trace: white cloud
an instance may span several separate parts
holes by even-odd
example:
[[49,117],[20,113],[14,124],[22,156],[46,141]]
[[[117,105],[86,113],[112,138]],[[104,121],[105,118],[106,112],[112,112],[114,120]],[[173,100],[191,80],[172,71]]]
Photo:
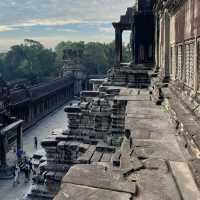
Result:
[[62,40],[69,40],[76,41],[80,40],[89,41],[99,41],[106,42],[114,40],[114,31],[112,28],[111,22],[120,20],[120,15],[125,14],[127,7],[133,6],[135,0],[2,0],[0,3],[1,12],[0,13],[0,49],[8,49],[11,45],[23,42],[23,38],[32,38],[44,42],[45,46],[52,47],[58,42]]
[[[27,27],[38,26],[60,26],[72,24],[80,24],[81,22],[82,21],[74,20],[67,20],[47,19],[34,19],[36,20],[31,20],[23,23],[7,25],[0,25],[0,32],[4,32],[17,30],[21,28]],[[67,29],[63,31],[71,31],[72,33],[72,30]]]
[[16,30],[16,28],[10,26],[2,25],[4,26],[0,26],[0,32],[4,32]]
[[57,31],[62,32],[74,33],[78,33],[79,31],[78,30],[70,29],[62,28],[64,29],[57,29]]
[[43,26],[55,26],[71,24],[76,24],[81,23],[81,21],[72,19],[32,19],[34,20],[26,21],[27,22],[12,25],[10,26],[19,27],[17,26],[22,27],[27,27],[40,25]]
[[101,32],[108,33],[114,33],[114,28],[110,27],[99,27],[99,31]]
[[18,23],[14,24],[4,25],[0,26],[0,32],[2,32],[14,30],[21,28],[27,27],[40,26],[59,26],[79,24],[85,24],[96,25],[109,24],[112,22],[110,21],[83,21],[72,19],[69,20],[65,19],[32,19],[34,20],[30,20],[23,23]]

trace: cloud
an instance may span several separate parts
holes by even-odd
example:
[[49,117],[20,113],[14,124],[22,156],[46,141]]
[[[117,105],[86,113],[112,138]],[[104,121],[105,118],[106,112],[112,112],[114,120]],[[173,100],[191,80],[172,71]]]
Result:
[[51,47],[61,40],[71,40],[78,41],[76,40],[90,41],[111,41],[114,37],[114,32],[111,22],[119,20],[121,14],[125,14],[127,7],[133,6],[135,0],[2,0],[0,3],[1,12],[0,13],[0,49],[3,43],[3,49],[9,48],[11,44],[16,44],[24,38],[29,38],[38,39]]
[[99,27],[99,31],[101,32],[108,33],[114,33],[114,29],[111,27]]
[[71,19],[70,20],[64,19],[34,19],[32,20],[26,21],[23,23],[12,24],[8,25],[4,25],[0,26],[0,32],[10,31],[15,30],[22,28],[38,26],[47,26],[47,27],[52,26],[56,26],[73,25],[77,25],[75,24],[83,25],[85,24],[93,26],[96,25],[106,24],[110,24],[112,22],[110,21],[83,21]]
[[42,0],[44,1],[38,0],[4,0],[0,2],[0,6],[1,10],[0,17],[0,24],[6,25],[15,24],[20,24],[27,23],[29,24],[41,21],[41,23],[46,24],[50,22],[46,20],[61,19],[61,23],[63,23],[62,19],[68,20],[89,21],[113,21],[118,20],[120,15],[125,13],[126,8],[129,6],[133,6],[133,0]]
[[0,26],[0,32],[3,32],[16,30],[20,28],[28,27],[39,26],[59,26],[71,24],[80,24],[81,22],[82,21],[74,20],[66,20],[62,19],[64,20],[50,19],[35,19],[37,20],[32,20],[22,23],[17,24],[5,25]]
[[13,27],[7,26],[0,26],[0,32],[4,32],[16,30],[18,29]]
[[68,29],[64,28],[62,29],[57,29],[58,32],[62,32],[73,33],[78,33],[80,31],[73,29]]
[[41,25],[39,26],[58,26],[70,24],[77,24],[82,22],[80,20],[70,19],[32,19],[34,20],[27,21],[23,23],[19,24],[14,24],[10,26],[15,27],[24,27],[37,26]]

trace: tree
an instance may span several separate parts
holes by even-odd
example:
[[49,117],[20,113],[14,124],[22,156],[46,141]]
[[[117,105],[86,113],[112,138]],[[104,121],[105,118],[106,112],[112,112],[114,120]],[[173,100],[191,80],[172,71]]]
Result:
[[54,76],[56,73],[56,54],[50,49],[45,49],[44,46],[37,41],[26,39],[24,44],[12,46],[10,51],[8,51],[7,55],[6,53],[5,62],[6,69],[4,73],[4,77],[8,80],[16,78],[26,78],[31,79],[37,77],[39,78],[47,76]]
[[108,57],[105,50],[106,48],[105,44],[98,43],[92,42],[91,42],[87,44],[86,45],[84,50],[83,63],[86,67],[87,70],[89,74],[104,74],[106,70],[108,67]]
[[[63,66],[63,50],[67,48],[76,49],[82,49],[83,51],[82,64],[84,64],[88,74],[105,74],[110,67],[114,65],[115,61],[115,46],[114,42],[108,43],[108,44],[96,42],[93,42],[85,43],[81,41],[79,42],[74,42],[69,41],[65,42],[61,42],[57,45],[55,49],[56,55],[56,60],[57,66]],[[123,44],[123,61],[126,62],[130,61],[130,57],[129,46],[124,46]]]
[[[65,42],[61,42],[56,46],[55,51],[45,48],[40,42],[29,39],[25,39],[23,44],[12,46],[10,50],[5,54],[0,54],[0,72],[5,80],[10,80],[24,78],[34,80],[38,78],[49,77],[54,77],[58,76],[61,69],[63,65],[63,53],[64,49],[69,48],[74,49],[78,49],[83,51],[83,55],[81,59],[82,64],[84,65],[87,73],[90,74],[106,74],[107,70],[115,64],[115,46],[114,42],[108,43],[109,44],[104,43],[94,42],[84,43],[83,41],[77,42],[73,42],[69,41]],[[123,45],[123,62],[127,62],[130,61],[131,54],[130,51],[130,45]]]

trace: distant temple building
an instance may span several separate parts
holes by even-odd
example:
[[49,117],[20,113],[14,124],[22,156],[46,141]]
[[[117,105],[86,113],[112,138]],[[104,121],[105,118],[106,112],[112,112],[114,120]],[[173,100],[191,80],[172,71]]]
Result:
[[85,81],[87,77],[84,69],[84,67],[81,63],[81,59],[83,55],[83,51],[79,49],[76,50],[72,49],[65,49],[63,53],[64,53],[63,60],[64,60],[64,64],[62,74],[64,77],[67,76],[72,76],[74,80],[74,94],[79,96],[81,91],[84,89],[85,89]]
[[18,119],[15,117],[11,115],[9,108],[9,101],[10,93],[9,86],[2,80],[0,80],[0,179],[5,179],[10,178],[13,176],[12,167],[13,167],[11,163],[8,163],[7,154],[10,150],[13,145],[13,144],[16,140],[16,151],[19,151],[23,149],[22,138],[22,128],[23,120]]
[[[155,29],[154,22],[154,14],[152,9],[153,7],[153,1],[149,0],[144,0],[140,1],[137,1],[133,7],[128,8],[126,14],[121,17],[119,22],[114,22],[113,25],[115,29],[115,35],[116,61],[115,65],[108,73],[108,84],[113,85],[119,86],[138,87],[138,88],[147,87],[150,83],[149,70],[153,69],[154,63],[154,33]],[[122,52],[122,35],[124,31],[131,31],[131,40],[132,60],[128,63],[122,63],[123,58],[122,57],[123,53]]]
[[[132,63],[137,64],[142,64],[146,63],[150,64],[154,64],[154,51],[153,53],[154,47],[154,17],[152,9],[153,7],[153,1],[151,0],[144,0],[140,1],[136,1],[138,2],[132,7],[127,9],[126,15],[122,16],[121,17],[119,22],[114,22],[113,25],[115,29],[115,33],[116,55],[116,61],[119,65],[122,61],[122,35],[124,31],[131,31],[132,55]],[[143,25],[146,24],[145,26]]]

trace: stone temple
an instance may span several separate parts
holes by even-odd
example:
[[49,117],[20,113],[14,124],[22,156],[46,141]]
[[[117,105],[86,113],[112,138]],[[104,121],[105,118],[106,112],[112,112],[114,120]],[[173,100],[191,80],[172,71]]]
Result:
[[[136,5],[131,8],[128,8],[126,14],[120,17],[120,22],[114,22],[113,26],[115,30],[115,37],[116,59],[116,64],[109,70],[108,75],[108,85],[122,86],[135,87],[139,88],[148,87],[150,83],[150,78],[149,74],[153,67],[154,63],[154,24],[153,5],[152,1],[145,2],[139,1]],[[122,63],[122,35],[124,31],[131,31],[131,38],[130,40],[132,48],[132,59],[131,63]],[[148,24],[148,26],[144,26],[144,24]]]
[[[115,29],[116,62],[110,69],[105,79],[91,80],[93,91],[82,91],[80,95],[80,103],[68,106],[64,109],[69,120],[69,125],[67,130],[53,132],[50,136],[43,141],[42,145],[47,155],[36,161],[39,172],[38,176],[41,180],[36,182],[26,199],[82,200],[200,200],[200,158],[199,89],[199,44],[200,0],[137,0],[133,6],[127,9],[126,14],[121,17],[119,22],[112,23]],[[128,63],[122,63],[122,32],[131,29],[131,38],[132,60]],[[40,177],[44,177],[45,181]]]

